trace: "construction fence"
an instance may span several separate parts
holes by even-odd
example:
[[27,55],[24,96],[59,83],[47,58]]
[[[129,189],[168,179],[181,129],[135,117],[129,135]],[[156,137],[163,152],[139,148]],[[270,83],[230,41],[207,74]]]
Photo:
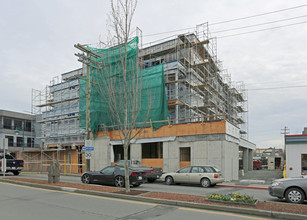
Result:
[[22,152],[15,152],[16,158],[19,159],[24,160],[24,170],[22,171],[29,172],[38,172],[43,173],[48,171],[48,167],[57,160],[59,161],[60,165],[60,172],[64,174],[80,174],[85,171],[85,154],[80,151],[76,150],[68,149],[49,149],[47,150],[26,151]]

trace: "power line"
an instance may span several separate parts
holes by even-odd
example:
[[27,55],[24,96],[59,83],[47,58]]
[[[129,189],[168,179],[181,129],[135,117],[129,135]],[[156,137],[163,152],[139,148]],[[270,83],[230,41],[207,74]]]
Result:
[[275,23],[291,20],[300,18],[307,17],[307,15],[305,15],[301,16],[295,17],[284,19],[268,22],[256,24],[252,25],[244,26],[236,28],[234,28],[223,30],[211,32],[211,34],[213,34],[217,33],[230,31],[242,29],[253,27],[265,25]]
[[252,31],[240,33],[236,34],[228,35],[217,37],[218,39],[230,37],[236,36],[249,34],[258,32],[270,30],[277,29],[290,26],[294,26],[295,25],[307,23],[307,21],[303,21],[305,22],[300,22],[286,25],[278,26],[270,28],[263,29]]
[[169,31],[161,32],[153,34],[144,35],[143,37],[155,36],[164,34],[173,33],[181,31],[183,31],[195,29],[195,27],[189,27],[191,28],[186,28],[180,29]]
[[306,5],[301,5],[289,8],[273,11],[265,13],[255,15],[244,17],[239,18],[226,21],[218,22],[210,24],[212,25],[210,26],[220,24],[227,23],[240,20],[243,20],[256,17],[267,15],[275,13],[278,13],[284,11],[291,10],[303,7],[306,7],[307,5],[305,4]]
[[244,89],[248,91],[253,91],[266,90],[270,90],[281,89],[296,88],[307,87],[307,85],[302,85],[300,86],[292,86],[278,87],[273,87],[254,89]]
[[[279,10],[269,12],[260,14],[258,14],[250,16],[238,18],[224,21],[213,23],[208,25],[211,26],[216,25],[224,23],[227,23],[240,20],[244,20],[250,18],[262,16],[270,14],[277,13],[289,10],[298,9],[296,8],[306,7],[307,5],[306,3],[305,5],[301,5],[289,8],[287,8]],[[195,29],[195,27],[189,27],[187,28],[180,29],[169,31],[168,31],[157,33],[145,35],[142,37],[146,37],[159,35],[164,34],[177,32],[182,31],[188,30]]]
[[263,84],[278,83],[283,83],[288,82],[286,83],[293,82],[301,81],[299,82],[303,81],[307,80],[307,79],[301,79],[297,80],[293,80],[281,81],[270,81],[258,83],[247,83],[244,85],[259,85]]

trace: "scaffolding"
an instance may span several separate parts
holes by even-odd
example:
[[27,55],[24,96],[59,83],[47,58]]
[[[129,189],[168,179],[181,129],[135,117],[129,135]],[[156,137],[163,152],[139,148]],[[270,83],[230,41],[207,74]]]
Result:
[[142,49],[139,54],[144,63],[143,68],[149,68],[164,62],[166,93],[168,101],[169,119],[171,123],[180,123],[200,121],[221,120],[227,120],[240,128],[241,137],[247,138],[247,94],[243,82],[232,82],[230,73],[222,67],[222,63],[217,57],[217,42],[216,38],[211,37],[207,23],[196,26],[196,31],[193,33],[181,34],[169,40],[160,42]]
[[66,73],[62,74],[61,82],[58,77],[54,77],[48,86],[42,91],[32,89],[32,112],[36,115],[40,115],[39,123],[41,124],[41,134],[40,139],[43,141],[45,149],[56,148],[66,148],[75,149],[84,146],[85,134],[85,130],[79,127],[79,78],[83,73],[82,68]]

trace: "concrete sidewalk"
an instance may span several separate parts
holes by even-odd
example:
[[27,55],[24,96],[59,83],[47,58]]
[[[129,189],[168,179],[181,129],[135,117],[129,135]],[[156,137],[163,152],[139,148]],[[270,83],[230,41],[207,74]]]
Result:
[[227,182],[226,182],[219,184],[215,185],[218,187],[227,187],[240,188],[251,189],[268,190],[268,186],[270,185],[264,183],[253,180],[245,180],[245,181]]
[[263,169],[265,170],[255,170],[249,171],[242,176],[241,176],[239,180],[234,181],[230,182],[225,182],[221,184],[217,184],[217,186],[227,187],[242,188],[251,189],[268,190],[268,186],[270,185],[273,180],[282,178],[282,171],[280,170],[269,170]]

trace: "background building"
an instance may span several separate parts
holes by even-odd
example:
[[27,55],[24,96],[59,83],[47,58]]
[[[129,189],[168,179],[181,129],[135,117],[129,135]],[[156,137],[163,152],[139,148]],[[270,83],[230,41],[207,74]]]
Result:
[[[9,151],[14,152],[12,151],[31,150],[40,148],[40,143],[35,141],[35,131],[38,131],[34,128],[40,129],[35,126],[36,120],[34,115],[5,110],[0,110],[0,138],[8,138],[8,147]],[[18,130],[18,132],[15,131]]]

